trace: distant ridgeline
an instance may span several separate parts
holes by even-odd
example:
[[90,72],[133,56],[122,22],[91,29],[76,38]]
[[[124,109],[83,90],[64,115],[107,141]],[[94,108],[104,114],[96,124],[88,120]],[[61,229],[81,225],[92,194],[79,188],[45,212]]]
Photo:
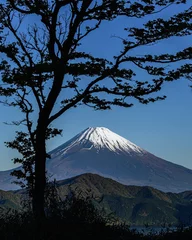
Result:
[[[95,174],[84,174],[73,178],[57,182],[58,193],[61,199],[64,200],[66,196],[72,193],[78,197],[85,198],[90,197],[92,200],[95,207],[100,211],[105,212],[106,216],[111,216],[118,222],[125,222],[130,225],[140,226],[147,224],[156,226],[160,226],[166,224],[176,225],[181,223],[187,225],[192,224],[191,214],[192,216],[192,191],[189,191],[181,193],[165,193],[150,187],[126,186],[107,178],[105,178]],[[15,191],[11,192],[0,191],[0,206],[1,210],[5,210],[9,208],[18,209],[22,210],[21,202],[23,191]]]
[[[89,127],[49,153],[51,158],[47,160],[47,166],[46,166],[48,174],[57,180],[62,180],[86,173],[93,173],[101,176],[110,178],[118,182],[126,185],[145,186],[150,186],[165,192],[173,192],[177,193],[192,189],[192,170],[188,169],[184,167],[170,162],[160,158],[150,153],[126,139],[104,127]],[[0,172],[0,189],[5,190],[15,190],[19,187],[10,183],[17,179],[13,179],[10,175],[11,170],[9,171]]]

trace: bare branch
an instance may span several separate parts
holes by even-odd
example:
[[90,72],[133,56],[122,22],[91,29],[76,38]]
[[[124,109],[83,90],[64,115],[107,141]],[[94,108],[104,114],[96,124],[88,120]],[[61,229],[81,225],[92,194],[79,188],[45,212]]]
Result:
[[88,85],[84,91],[81,95],[77,95],[74,99],[73,101],[68,104],[55,114],[50,117],[48,121],[48,125],[49,124],[59,117],[60,116],[69,109],[76,105],[78,103],[88,94],[89,94],[89,92],[92,86],[100,81],[101,81],[107,77],[108,75],[109,74],[104,74],[104,75],[99,77],[93,81],[89,84]]

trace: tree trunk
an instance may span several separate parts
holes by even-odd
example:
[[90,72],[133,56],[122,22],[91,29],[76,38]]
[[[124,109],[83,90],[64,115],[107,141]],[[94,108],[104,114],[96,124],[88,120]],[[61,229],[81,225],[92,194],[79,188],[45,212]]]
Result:
[[46,185],[46,146],[45,133],[46,129],[42,126],[41,128],[40,124],[37,129],[36,140],[36,149],[35,158],[35,183],[33,195],[33,213],[36,219],[42,219],[45,217],[44,206],[44,193]]
[[45,107],[40,111],[38,122],[36,135],[35,150],[35,183],[33,195],[33,212],[36,219],[42,219],[45,217],[44,206],[44,195],[46,184],[46,156],[47,158],[46,151],[46,131],[49,124],[48,123],[49,116],[53,108],[57,98],[61,90],[61,88],[64,76],[64,70],[62,73],[60,68],[57,68],[55,74],[55,78],[54,85],[55,85],[52,89],[48,97]]

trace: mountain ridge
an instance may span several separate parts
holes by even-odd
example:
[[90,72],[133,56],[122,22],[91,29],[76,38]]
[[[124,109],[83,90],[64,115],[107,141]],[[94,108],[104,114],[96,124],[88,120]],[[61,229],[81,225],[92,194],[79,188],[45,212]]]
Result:
[[[51,152],[52,159],[48,160],[47,168],[52,170],[51,174],[58,180],[67,178],[88,172],[97,174],[111,178],[121,183],[128,185],[147,185],[155,187],[166,192],[170,191],[177,192],[192,189],[192,170],[186,168],[159,158],[143,149],[133,143],[103,127],[97,127],[95,128],[88,128],[83,131],[68,141]],[[61,170],[65,168],[65,173]]]
[[[55,183],[59,197],[63,202],[66,198],[66,196],[75,196],[85,199],[90,199],[98,211],[114,217],[118,221],[127,223],[127,224],[139,226],[147,224],[157,226],[162,226],[162,224],[169,224],[176,225],[180,223],[190,224],[189,220],[192,210],[192,203],[188,197],[192,192],[192,191],[180,193],[165,193],[152,187],[144,186],[127,186],[117,182],[109,178],[105,178],[96,174],[87,173],[82,175],[77,176],[70,179],[59,181]],[[0,191],[0,208],[6,209],[6,207],[10,207],[15,208],[16,203],[21,204],[15,200],[22,199],[20,195],[24,195],[23,190],[17,190],[19,191],[9,192]],[[22,205],[18,205],[18,209],[22,209]]]
[[[90,127],[81,132],[66,142],[50,152],[51,159],[47,159],[46,165],[48,174],[52,179],[61,180],[86,173],[93,173],[98,174],[104,177],[107,177],[126,185],[151,186],[165,192],[180,192],[192,189],[192,170],[186,168],[177,164],[172,163],[156,156],[139,147],[135,144],[104,127]],[[8,175],[9,171],[5,172],[0,172],[0,189],[3,188],[5,190],[10,189],[10,182],[12,178]]]

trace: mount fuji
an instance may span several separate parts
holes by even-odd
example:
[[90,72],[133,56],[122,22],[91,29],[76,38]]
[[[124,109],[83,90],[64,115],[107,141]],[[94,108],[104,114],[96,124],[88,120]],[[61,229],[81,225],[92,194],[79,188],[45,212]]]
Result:
[[[104,127],[91,127],[86,129],[62,145],[50,152],[51,158],[47,160],[47,171],[52,179],[61,180],[69,178],[86,173],[93,173],[110,178],[126,185],[150,186],[166,192],[181,192],[187,190],[192,190],[192,170],[188,169],[184,167],[167,161],[157,157],[124,138]],[[0,172],[0,189],[9,190],[17,187],[9,182],[14,178],[9,176],[10,171],[3,172]]]

